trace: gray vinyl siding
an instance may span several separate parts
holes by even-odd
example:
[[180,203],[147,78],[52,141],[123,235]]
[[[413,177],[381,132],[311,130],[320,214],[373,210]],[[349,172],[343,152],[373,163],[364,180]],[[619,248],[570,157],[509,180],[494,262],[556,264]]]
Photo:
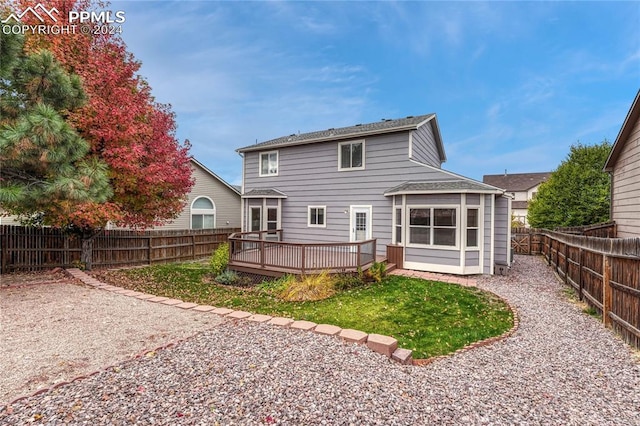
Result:
[[202,195],[208,197],[214,202],[216,211],[215,218],[215,228],[239,228],[241,223],[240,195],[218,179],[196,164],[192,162],[193,176],[195,180],[194,186],[188,195],[187,202],[180,215],[170,223],[153,229],[190,229],[191,223],[191,206],[194,200]]
[[479,266],[479,251],[475,250],[471,251],[466,251],[465,254],[465,266]]
[[[288,241],[314,241],[325,242],[348,241],[350,236],[350,205],[372,206],[372,236],[378,239],[378,254],[384,254],[392,236],[392,197],[383,196],[385,191],[409,180],[455,180],[449,174],[410,162],[408,158],[408,132],[369,137],[365,141],[365,170],[338,171],[338,142],[331,142],[287,147],[279,149],[278,176],[258,177],[259,152],[245,152],[245,192],[255,189],[277,189],[288,196],[282,203],[282,225]],[[307,209],[309,205],[327,205],[326,228],[307,227]]]
[[510,222],[508,220],[508,207],[509,199],[505,197],[496,197],[495,224],[495,246],[494,259],[495,263],[508,264],[509,260],[508,253],[509,249],[508,232],[508,226],[510,226]]
[[466,204],[470,206],[479,206],[480,204],[481,195],[479,194],[466,194]]
[[484,214],[484,259],[483,274],[491,274],[491,239],[492,235],[491,214],[491,209],[493,205],[494,196],[490,195],[484,195],[485,199]]
[[461,252],[457,250],[443,250],[415,247],[405,247],[405,261],[410,262],[415,262],[429,264],[433,264],[451,266],[460,266],[460,258]]
[[432,125],[432,121],[429,121],[416,130],[412,132],[412,143],[411,158],[425,164],[440,168],[441,166],[440,156],[438,152],[437,145]]
[[621,238],[640,237],[640,119],[635,124],[614,166],[612,182],[612,219],[617,223],[617,236]]

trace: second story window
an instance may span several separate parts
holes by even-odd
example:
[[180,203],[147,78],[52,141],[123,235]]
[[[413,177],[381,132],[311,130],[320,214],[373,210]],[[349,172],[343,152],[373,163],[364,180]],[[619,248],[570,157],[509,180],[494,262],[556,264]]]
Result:
[[344,142],[338,144],[338,164],[339,170],[355,170],[364,169],[365,147],[364,141],[359,141],[357,142]]
[[278,175],[278,151],[272,151],[270,152],[266,152],[260,153],[260,176],[274,176]]

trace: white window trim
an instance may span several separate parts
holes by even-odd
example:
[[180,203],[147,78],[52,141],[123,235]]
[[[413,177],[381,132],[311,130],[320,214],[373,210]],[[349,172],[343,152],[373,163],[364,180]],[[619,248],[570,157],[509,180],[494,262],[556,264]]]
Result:
[[[366,149],[365,144],[365,140],[359,140],[343,142],[338,143],[338,171],[349,171],[364,170],[365,168]],[[359,144],[358,143],[362,144],[362,167],[355,167],[343,168],[341,158],[341,146],[346,145]]]
[[[309,207],[308,205],[307,225],[308,227],[319,228],[326,228],[327,220],[327,210],[326,205],[310,205]],[[324,214],[323,216],[324,220],[324,224],[320,225],[316,224],[311,224],[311,210],[314,209],[322,209],[324,210]]]
[[[273,151],[261,152],[259,153],[258,164],[259,177],[261,177],[278,176],[279,172],[279,153],[278,149]],[[265,155],[270,155],[272,154],[276,154],[276,172],[274,173],[267,173],[265,175],[262,171],[262,156]]]
[[[190,207],[189,222],[189,229],[193,229],[193,215],[213,215],[214,220],[213,221],[213,229],[215,229],[217,224],[217,215],[215,202],[211,198],[207,196],[197,196],[191,203]],[[213,207],[212,209],[200,209],[198,208],[194,209],[193,206],[198,199],[204,198],[210,201]],[[196,228],[199,229],[210,229],[208,228]]]
[[[258,206],[252,205],[254,206],[249,206],[248,227],[248,232],[258,232],[262,231],[264,226],[262,222],[263,218],[262,211],[263,211],[262,206]],[[255,231],[256,230],[252,230],[252,214],[255,209],[259,210],[260,214],[260,223],[259,230]]]
[[[461,234],[460,230],[461,226],[460,209],[460,205],[447,205],[431,204],[429,205],[406,205],[404,224],[406,239],[404,243],[405,247],[437,249],[442,250],[451,250],[460,251],[460,238]],[[432,244],[418,244],[410,242],[410,213],[411,209],[430,209],[431,213],[430,228],[430,241],[434,242],[434,229],[437,228],[434,223],[433,209],[452,209],[456,211],[455,242],[457,243],[453,246],[438,245]]]
[[[480,236],[480,226],[481,220],[480,216],[481,212],[480,206],[473,205],[465,208],[465,214],[464,219],[465,223],[464,230],[465,231],[463,236],[464,240],[465,250],[472,251],[479,251],[481,245]],[[468,210],[477,210],[477,225],[474,227],[469,227],[467,220],[467,214],[466,214]],[[467,245],[467,230],[474,229],[477,231],[477,236],[476,240],[477,244],[478,245],[472,246]]]

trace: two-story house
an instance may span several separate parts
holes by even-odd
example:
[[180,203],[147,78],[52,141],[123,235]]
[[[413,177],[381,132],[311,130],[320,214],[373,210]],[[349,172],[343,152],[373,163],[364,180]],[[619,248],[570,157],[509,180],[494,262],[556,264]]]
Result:
[[493,274],[495,264],[508,265],[510,261],[510,230],[511,198],[503,190],[442,169],[441,165],[446,158],[435,113],[425,115],[286,136],[238,149],[243,158],[242,209],[242,228],[246,231],[282,229],[286,241],[305,242],[333,242],[377,239],[377,255],[385,256],[388,246],[401,247],[403,268],[457,274]]
[[483,182],[499,188],[503,188],[514,197],[512,204],[512,216],[513,222],[518,224],[518,226],[524,226],[528,227],[528,222],[527,218],[529,201],[530,202],[538,191],[539,186],[551,176],[551,172],[523,173],[507,174],[505,170],[505,174],[491,175],[483,175]]

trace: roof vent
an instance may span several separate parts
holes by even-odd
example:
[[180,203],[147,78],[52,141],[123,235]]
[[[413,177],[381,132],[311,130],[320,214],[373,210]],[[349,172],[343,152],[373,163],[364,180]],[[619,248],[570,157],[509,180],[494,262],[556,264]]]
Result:
[[363,126],[362,125],[362,124],[356,124],[355,127]]
[[335,128],[329,128],[328,131],[332,131],[336,129]]
[[296,136],[295,132],[294,134],[289,135],[292,137]]
[[409,119],[414,118],[414,116],[408,116],[405,118]]

